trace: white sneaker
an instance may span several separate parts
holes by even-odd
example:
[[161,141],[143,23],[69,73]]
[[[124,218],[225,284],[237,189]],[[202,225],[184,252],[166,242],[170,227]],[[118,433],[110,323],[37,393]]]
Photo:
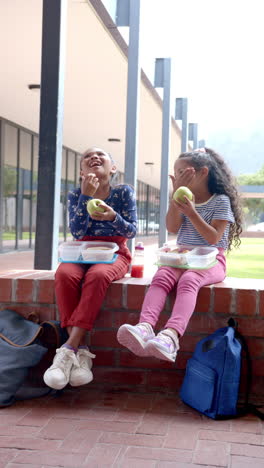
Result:
[[76,355],[74,351],[65,347],[61,347],[56,350],[56,354],[53,360],[52,366],[47,369],[44,374],[43,378],[46,385],[54,389],[59,390],[65,387],[69,382],[70,372],[74,364],[75,365],[79,366],[79,364]]
[[165,329],[158,333],[157,336],[147,342],[145,351],[148,356],[152,356],[162,360],[166,360],[171,362],[175,362],[177,353],[179,349],[179,342],[178,338],[171,330]]
[[90,383],[93,379],[93,375],[91,371],[92,365],[92,358],[97,357],[87,349],[82,349],[82,348],[78,350],[77,354],[78,366],[74,365],[70,371],[70,375],[69,382],[71,386],[78,386]]
[[155,334],[151,325],[147,323],[142,322],[134,326],[129,324],[123,324],[119,329],[117,333],[117,338],[118,342],[127,348],[137,356],[145,356],[145,348],[147,343],[150,339],[155,337]]

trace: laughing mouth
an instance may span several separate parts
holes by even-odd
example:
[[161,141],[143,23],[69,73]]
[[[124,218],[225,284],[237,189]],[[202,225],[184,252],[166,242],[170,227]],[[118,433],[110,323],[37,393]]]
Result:
[[99,162],[94,162],[89,165],[90,168],[97,167],[101,166],[103,164]]

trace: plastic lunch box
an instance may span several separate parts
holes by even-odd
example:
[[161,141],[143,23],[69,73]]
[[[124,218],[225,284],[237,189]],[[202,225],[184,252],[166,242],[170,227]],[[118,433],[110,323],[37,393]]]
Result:
[[97,262],[112,261],[114,254],[119,248],[117,244],[112,242],[96,241],[86,241],[82,242],[78,241],[71,241],[62,243],[59,247],[59,256],[62,261],[81,261]]
[[214,247],[205,247],[199,247],[193,248],[189,250],[182,248],[183,252],[174,252],[170,251],[166,252],[162,248],[157,251],[157,262],[159,265],[163,265],[175,267],[196,268],[206,268],[215,261],[218,249]]
[[113,260],[114,253],[120,248],[116,243],[104,241],[96,241],[88,242],[90,241],[84,243],[86,244],[81,248],[81,255],[83,260],[86,261],[98,262],[109,261]]
[[63,242],[59,247],[59,257],[64,261],[77,261],[79,258],[81,254],[81,250],[84,246],[85,242],[75,241],[70,241],[66,242]]

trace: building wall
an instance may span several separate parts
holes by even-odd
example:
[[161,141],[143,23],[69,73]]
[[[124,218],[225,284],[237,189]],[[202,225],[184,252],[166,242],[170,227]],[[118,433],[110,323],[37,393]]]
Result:
[[[126,109],[127,69],[127,59],[125,51],[117,43],[110,32],[113,24],[103,22],[89,2],[79,2],[68,0],[65,88],[64,133],[63,144],[77,152],[82,152],[89,146],[95,144],[104,148],[112,153],[120,171],[124,171]],[[41,53],[41,42],[42,0],[13,0],[0,3],[0,33],[4,46],[1,50],[0,99],[0,116],[38,133],[39,121],[39,106],[40,96],[39,91],[29,91],[28,83],[40,83]],[[161,101],[156,92],[147,80],[141,80],[140,93],[138,175],[138,179],[157,188],[160,184],[162,113]],[[180,148],[180,133],[173,121],[171,136],[171,165]],[[6,163],[12,164],[15,156],[12,150],[8,150]],[[120,143],[107,142],[109,137],[116,137],[121,139]],[[149,161],[155,163],[151,167],[144,164]],[[99,0],[95,4],[101,4]],[[119,34],[116,29],[115,34]]]

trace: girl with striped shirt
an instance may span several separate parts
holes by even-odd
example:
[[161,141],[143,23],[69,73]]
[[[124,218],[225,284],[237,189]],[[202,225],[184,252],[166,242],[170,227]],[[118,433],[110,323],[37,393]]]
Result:
[[[149,288],[144,300],[140,316],[140,322],[136,325],[124,324],[119,328],[117,336],[119,342],[138,356],[151,356],[174,362],[179,348],[179,339],[184,333],[195,308],[198,292],[201,287],[223,281],[226,275],[226,263],[225,252],[231,249],[232,243],[236,248],[240,243],[240,236],[242,229],[242,214],[239,197],[234,179],[224,160],[211,149],[204,148],[190,152],[182,153],[176,161],[174,167],[174,175],[170,175],[173,187],[173,193],[181,186],[187,186],[192,192],[194,196],[192,200],[185,196],[184,202],[171,200],[166,217],[166,227],[169,232],[177,234],[177,244],[190,249],[197,246],[213,246],[218,248],[217,264],[208,269],[200,270],[185,269],[163,266],[158,269]],[[176,297],[171,315],[163,330],[155,335],[154,328],[164,307],[167,296],[172,290],[176,290]]]

